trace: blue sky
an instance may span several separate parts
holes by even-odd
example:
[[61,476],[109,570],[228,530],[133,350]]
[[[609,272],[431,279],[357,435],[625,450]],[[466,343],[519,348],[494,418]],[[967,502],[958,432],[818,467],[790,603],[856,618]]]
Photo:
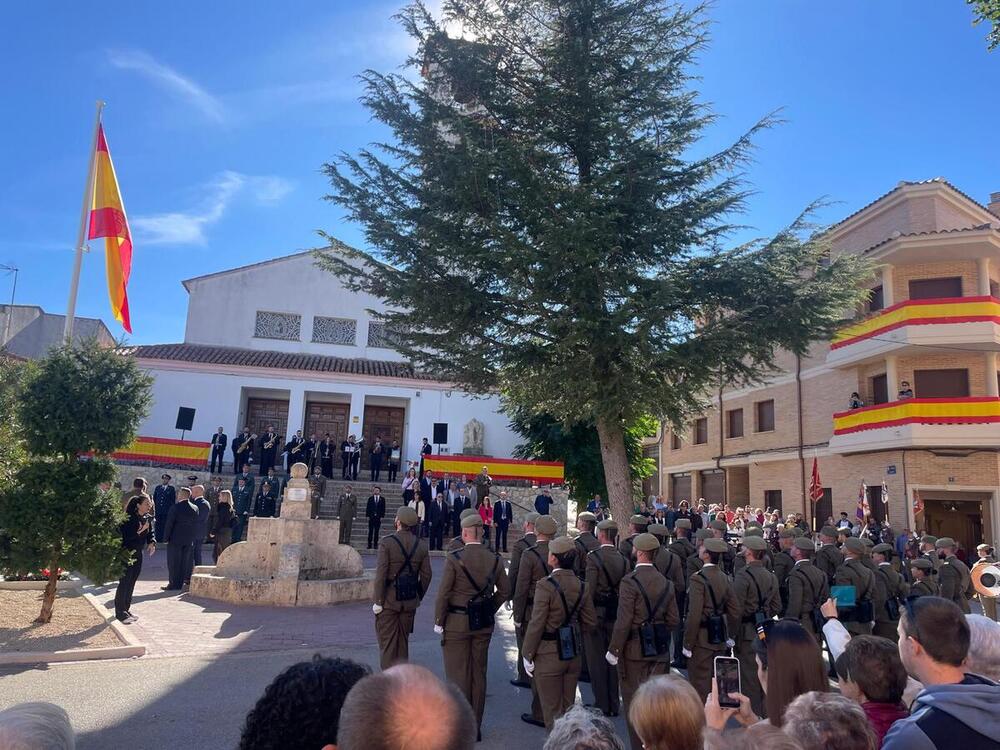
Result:
[[[361,232],[323,199],[328,187],[319,167],[339,150],[353,151],[381,135],[357,100],[356,74],[367,66],[385,70],[401,64],[411,45],[391,17],[400,1],[251,3],[215,0],[203,3],[130,3],[106,0],[98,5],[38,1],[6,5],[0,40],[0,86],[5,102],[3,157],[0,164],[0,262],[20,267],[17,300],[64,312],[96,99],[107,100],[104,122],[136,243],[130,297],[135,343],[182,341],[187,298],[181,279],[286,254],[317,245],[316,230],[325,229],[351,244],[361,244]],[[750,179],[758,192],[743,220],[765,234],[788,222],[810,200],[824,196],[839,202],[820,216],[833,222],[903,180],[944,176],[981,202],[1000,187],[1000,51],[991,55],[963,0],[844,0],[832,5],[795,0],[720,0],[711,12],[713,38],[699,68],[702,95],[722,116],[704,144],[722,146],[770,110],[783,107],[786,124],[761,136]],[[102,317],[119,334],[108,308],[100,251],[85,260],[77,314]],[[0,275],[0,300],[9,299],[11,278]]]

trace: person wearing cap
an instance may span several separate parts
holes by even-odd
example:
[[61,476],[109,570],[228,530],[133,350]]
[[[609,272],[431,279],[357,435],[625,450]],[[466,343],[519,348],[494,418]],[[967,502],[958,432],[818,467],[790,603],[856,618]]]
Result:
[[[408,639],[413,630],[415,614],[431,582],[432,572],[427,544],[415,534],[419,519],[414,509],[404,506],[396,511],[394,533],[382,538],[379,543],[374,581],[372,610],[375,615],[375,629],[380,651],[380,663],[382,670],[387,669],[396,663],[408,661]],[[408,597],[401,601],[398,597],[399,592]],[[414,590],[414,577],[417,582]]]
[[605,656],[609,648],[618,607],[619,589],[622,580],[630,569],[630,565],[615,545],[618,527],[615,521],[609,519],[597,523],[597,536],[600,546],[587,555],[585,577],[588,595],[592,598],[598,625],[584,634],[584,643],[591,672],[591,687],[594,694],[596,707],[607,716],[617,716],[619,712],[619,676],[616,668],[607,663]]
[[[525,551],[537,543],[537,538],[535,532],[535,523],[539,516],[539,513],[532,512],[525,515],[523,526],[523,536],[515,542],[512,547],[509,570],[509,578],[512,583],[517,581],[520,562]],[[531,685],[527,674],[524,670],[522,649],[524,632],[523,628],[515,628],[515,633],[518,650],[517,667],[517,677],[510,681],[513,686],[530,689]],[[508,599],[508,608],[512,608],[512,601]]]
[[938,540],[937,536],[929,535],[924,535],[920,541],[920,555],[931,562],[936,572],[939,571],[942,561],[938,554],[936,545]]
[[[720,564],[725,574],[731,578],[735,575],[736,569],[736,561],[737,557],[735,549],[727,543],[725,551]],[[713,537],[724,541],[728,530],[728,526],[724,518],[717,518],[709,523],[709,528]]]
[[243,479],[245,484],[249,489],[252,497],[255,489],[255,478],[249,470],[249,463],[235,473],[232,490],[235,498],[235,492],[239,479]]
[[875,593],[874,597],[875,615],[874,635],[898,641],[898,633],[899,611],[907,596],[908,586],[892,565],[893,546],[883,542],[872,547],[872,559],[876,566],[875,577]]
[[[704,540],[699,556],[703,566],[690,577],[688,596],[688,615],[684,633],[684,654],[688,659],[688,672],[689,680],[703,702],[711,691],[714,657],[721,654],[734,645],[732,636],[737,633],[736,625],[739,621],[739,604],[733,587],[723,570],[719,567],[729,547],[725,540],[712,537]],[[721,637],[715,637],[709,632],[710,618],[721,618],[725,625]]]
[[[592,551],[598,548],[600,544],[594,532],[598,521],[597,517],[594,512],[587,511],[577,515],[576,528],[580,532],[574,541],[577,551],[575,571],[579,579],[584,580],[586,573],[586,557]],[[581,669],[578,681],[590,683],[589,663],[585,651],[583,651],[581,661]],[[594,497],[599,499],[599,494]]]
[[704,543],[707,539],[714,538],[711,529],[707,528],[697,529],[694,536],[695,538],[696,553],[688,557],[685,564],[687,582],[689,587],[691,576],[695,573],[703,568],[704,563],[701,554],[704,548]]
[[688,561],[697,557],[697,548],[691,540],[692,532],[692,523],[690,518],[678,517],[674,525],[675,540],[669,545],[670,551],[680,559],[684,576],[683,585],[676,590],[678,609],[681,619],[673,635],[673,657],[672,666],[679,669],[686,668],[686,660],[682,653],[683,632],[685,624],[686,611],[687,589],[690,573]]
[[820,530],[819,535],[820,545],[816,552],[815,559],[815,566],[825,574],[829,583],[833,582],[838,568],[844,563],[844,556],[842,552],[837,546],[838,530],[830,526],[823,526]]
[[[654,675],[670,673],[669,651],[661,655],[643,656],[639,628],[647,623],[663,623],[672,631],[680,621],[673,584],[657,571],[653,563],[660,546],[659,540],[652,534],[642,533],[632,541],[637,554],[635,569],[624,577],[620,585],[618,607],[611,640],[604,660],[618,669],[624,713],[627,718],[633,697],[641,684]],[[628,722],[631,747],[635,749],[641,748],[642,744],[632,725]]]
[[679,556],[685,563],[688,557],[696,553],[695,545],[691,542],[692,527],[691,520],[687,518],[679,518],[675,520],[674,527],[675,539],[670,546],[671,551]]
[[851,537],[845,542],[844,549],[845,561],[836,572],[834,581],[835,585],[854,587],[856,606],[845,611],[840,618],[851,635],[870,635],[872,631],[872,621],[874,613],[875,577],[873,572],[863,563],[862,558],[866,555],[867,549],[862,540],[856,537]]
[[[446,552],[452,552],[463,548],[466,545],[460,532],[460,534],[449,541]],[[459,521],[460,524],[466,518],[473,516],[479,516],[479,511],[474,508],[468,508],[460,512]]]
[[939,588],[937,582],[934,578],[936,571],[931,561],[923,557],[912,559],[909,564],[913,578],[913,582],[910,587],[908,598],[912,599],[922,596],[939,596]]
[[971,613],[970,600],[975,593],[969,569],[955,554],[957,546],[955,540],[949,537],[940,537],[936,543],[937,552],[942,561],[938,573],[938,578],[941,597],[954,602],[966,614]]
[[269,481],[266,478],[260,485],[250,515],[254,517],[274,517],[275,515],[277,498],[274,489]]
[[780,613],[781,605],[778,581],[774,574],[766,569],[763,562],[767,545],[761,536],[744,536],[742,555],[746,562],[744,566],[736,575],[733,585],[740,615],[738,627],[733,636],[736,643],[735,652],[740,664],[741,680],[741,692],[749,698],[754,712],[761,717],[766,717],[763,691],[757,675],[757,661],[753,646],[760,638],[756,629],[759,619],[771,620]]
[[[515,629],[524,632],[531,619],[536,584],[551,573],[549,566],[549,542],[554,539],[558,529],[557,523],[552,516],[544,515],[538,517],[535,523],[537,543],[526,550],[520,561],[517,580],[513,584],[513,594],[512,611]],[[521,714],[521,719],[527,723],[537,726],[544,726],[544,720],[536,682],[532,679],[532,700],[531,713]]]
[[[762,527],[755,523],[750,523],[743,534],[743,537],[752,536],[764,539],[764,532]],[[765,541],[765,547],[761,561],[763,565],[769,572],[773,572],[773,558],[769,546]],[[746,556],[741,553],[736,553],[735,560],[734,573],[738,574],[747,564]]]
[[860,537],[861,540],[865,547],[865,552],[861,558],[861,562],[870,570],[875,573],[877,569],[877,565],[872,558],[872,551],[876,543],[870,537]]
[[243,476],[238,476],[231,494],[233,499],[233,507],[236,523],[233,528],[232,539],[233,543],[241,541],[249,523],[249,519],[254,501],[252,490],[252,484],[248,484]]
[[773,555],[773,571],[779,583],[779,592],[783,611],[787,608],[788,600],[788,577],[794,566],[795,562],[790,553],[796,536],[794,529],[787,527],[778,532],[779,551]]
[[821,634],[817,628],[817,616],[821,606],[829,596],[829,583],[825,574],[812,562],[811,558],[815,551],[815,543],[808,538],[799,536],[793,539],[789,553],[794,563],[787,580],[788,592],[788,600],[782,617],[798,620],[803,627],[819,641]]
[[169,509],[176,503],[176,488],[170,484],[172,475],[165,473],[161,475],[161,484],[156,487],[153,492],[154,536],[158,541],[164,539],[164,528]]
[[435,632],[442,636],[442,648],[445,674],[448,680],[456,684],[470,704],[476,717],[477,729],[481,727],[485,705],[489,646],[495,629],[492,622],[476,630],[471,630],[468,606],[476,598],[489,600],[493,611],[497,611],[510,596],[510,584],[500,556],[482,545],[483,523],[479,514],[471,514],[462,519],[463,548],[448,553],[435,605]]
[[649,524],[649,519],[643,515],[635,514],[630,517],[629,522],[629,536],[623,539],[619,543],[619,550],[629,563],[630,567],[634,564],[633,545],[634,539],[641,533],[645,532]]
[[650,524],[646,531],[655,536],[661,544],[660,549],[657,551],[653,562],[658,571],[668,579],[673,584],[675,592],[686,587],[686,578],[684,568],[684,561],[669,549],[669,530],[664,524]]
[[535,589],[532,614],[525,630],[523,645],[524,666],[536,685],[547,733],[551,731],[555,721],[574,704],[578,679],[582,665],[583,643],[576,641],[576,655],[570,659],[560,658],[559,628],[569,627],[585,633],[597,625],[593,602],[585,584],[575,573],[578,543],[565,536],[551,541],[549,545],[548,565],[553,572],[538,582]]

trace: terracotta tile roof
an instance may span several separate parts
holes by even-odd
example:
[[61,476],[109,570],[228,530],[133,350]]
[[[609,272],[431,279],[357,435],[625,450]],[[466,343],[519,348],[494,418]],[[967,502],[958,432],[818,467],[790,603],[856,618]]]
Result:
[[993,233],[1000,234],[1000,230],[993,227],[990,223],[986,223],[972,227],[968,227],[907,233],[899,233],[889,237],[865,249],[862,253],[869,253],[880,247],[897,239],[922,236],[927,236],[946,235],[971,232],[988,231],[992,231]]
[[251,367],[306,371],[321,373],[340,373],[378,377],[385,377],[424,380],[434,380],[431,376],[416,371],[410,363],[358,358],[354,359],[323,355],[253,350],[215,346],[180,343],[128,347],[125,353],[140,359],[173,361],[239,367]]

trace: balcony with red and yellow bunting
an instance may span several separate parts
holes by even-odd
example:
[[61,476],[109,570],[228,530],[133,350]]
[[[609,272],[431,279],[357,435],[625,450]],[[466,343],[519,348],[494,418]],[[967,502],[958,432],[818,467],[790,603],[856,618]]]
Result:
[[891,354],[905,353],[906,348],[925,350],[929,347],[961,346],[966,349],[979,349],[986,351],[1000,346],[1000,299],[988,296],[908,300],[889,307],[841,329],[831,342],[826,364],[836,367],[852,366],[861,362]]
[[852,453],[911,447],[924,448],[1000,448],[1000,396],[977,396],[956,398],[911,398],[855,409],[834,414],[834,433],[828,445],[834,453]]

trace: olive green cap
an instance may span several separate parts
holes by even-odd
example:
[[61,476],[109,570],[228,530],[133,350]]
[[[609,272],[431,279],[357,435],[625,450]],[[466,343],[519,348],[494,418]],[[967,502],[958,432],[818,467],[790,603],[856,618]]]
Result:
[[538,520],[539,514],[535,512],[530,512],[525,515],[524,520],[525,523],[534,524]]
[[724,539],[711,537],[705,540],[704,545],[705,549],[711,552],[718,553],[725,553],[729,548],[729,546]]
[[767,544],[762,537],[756,536],[747,536],[745,535],[742,541],[743,546],[750,550],[757,551],[762,551],[767,549]]
[[675,525],[676,528],[682,528],[691,529],[692,525],[690,519],[685,518],[681,518],[676,520]]
[[814,552],[816,548],[814,542],[806,536],[799,536],[794,539],[793,545],[797,548],[804,551]]
[[875,545],[874,541],[867,537],[864,537],[860,539],[867,549],[867,551],[871,551],[871,550]]
[[885,554],[891,554],[893,551],[893,547],[890,545],[885,543],[881,543],[874,546],[871,551],[874,553]]
[[638,535],[633,541],[633,545],[635,549],[648,552],[656,550],[660,548],[660,542],[652,533],[644,533]]
[[938,538],[932,535],[925,535],[920,539],[921,544],[931,544],[936,545]]
[[657,523],[648,525],[647,532],[658,537],[664,538],[669,536],[669,529],[665,525]]
[[578,538],[581,534],[580,530],[574,527],[567,530],[567,534],[574,539]]
[[756,527],[749,527],[745,530],[744,535],[745,539],[747,537],[763,538],[763,529],[755,526]]
[[925,558],[915,558],[909,562],[910,567],[916,568],[924,570],[933,570],[933,562]]
[[859,554],[863,554],[867,552],[867,548],[859,538],[851,536],[844,542],[844,548],[852,552]]
[[838,536],[838,529],[832,526],[826,525],[821,528],[820,533],[822,535],[834,539]]
[[470,517],[474,515],[478,517],[480,515],[477,509],[469,508],[462,511],[460,515],[460,520],[464,520],[465,518]]
[[720,519],[715,519],[709,524],[710,528],[722,531],[724,532],[728,530],[728,525],[724,520]]
[[398,522],[407,527],[412,527],[419,524],[419,517],[415,509],[405,506],[398,508],[395,518]]
[[631,525],[646,527],[649,523],[649,519],[645,516],[639,515],[637,514],[630,517],[629,522]]
[[584,512],[578,513],[577,520],[581,520],[591,522],[596,522],[597,518],[595,514],[590,512]]
[[478,514],[467,516],[461,519],[460,524],[462,528],[483,527],[483,520]]
[[712,538],[712,534],[710,530],[702,528],[703,529],[698,529],[695,533],[695,539],[699,541],[703,541]]
[[536,532],[549,536],[554,536],[557,532],[558,526],[556,521],[551,515],[543,515],[538,517],[535,523]]
[[565,536],[554,539],[549,542],[548,549],[550,553],[558,555],[567,553],[576,549],[576,545],[572,538]]
[[949,537],[942,537],[937,540],[936,544],[936,548],[940,549],[948,547],[953,548],[957,546],[955,540]]
[[605,519],[597,524],[597,529],[601,531],[613,530],[618,531],[618,526],[617,522],[612,519]]
[[798,537],[799,531],[790,527],[786,527],[781,530],[778,535],[780,539],[794,539]]

